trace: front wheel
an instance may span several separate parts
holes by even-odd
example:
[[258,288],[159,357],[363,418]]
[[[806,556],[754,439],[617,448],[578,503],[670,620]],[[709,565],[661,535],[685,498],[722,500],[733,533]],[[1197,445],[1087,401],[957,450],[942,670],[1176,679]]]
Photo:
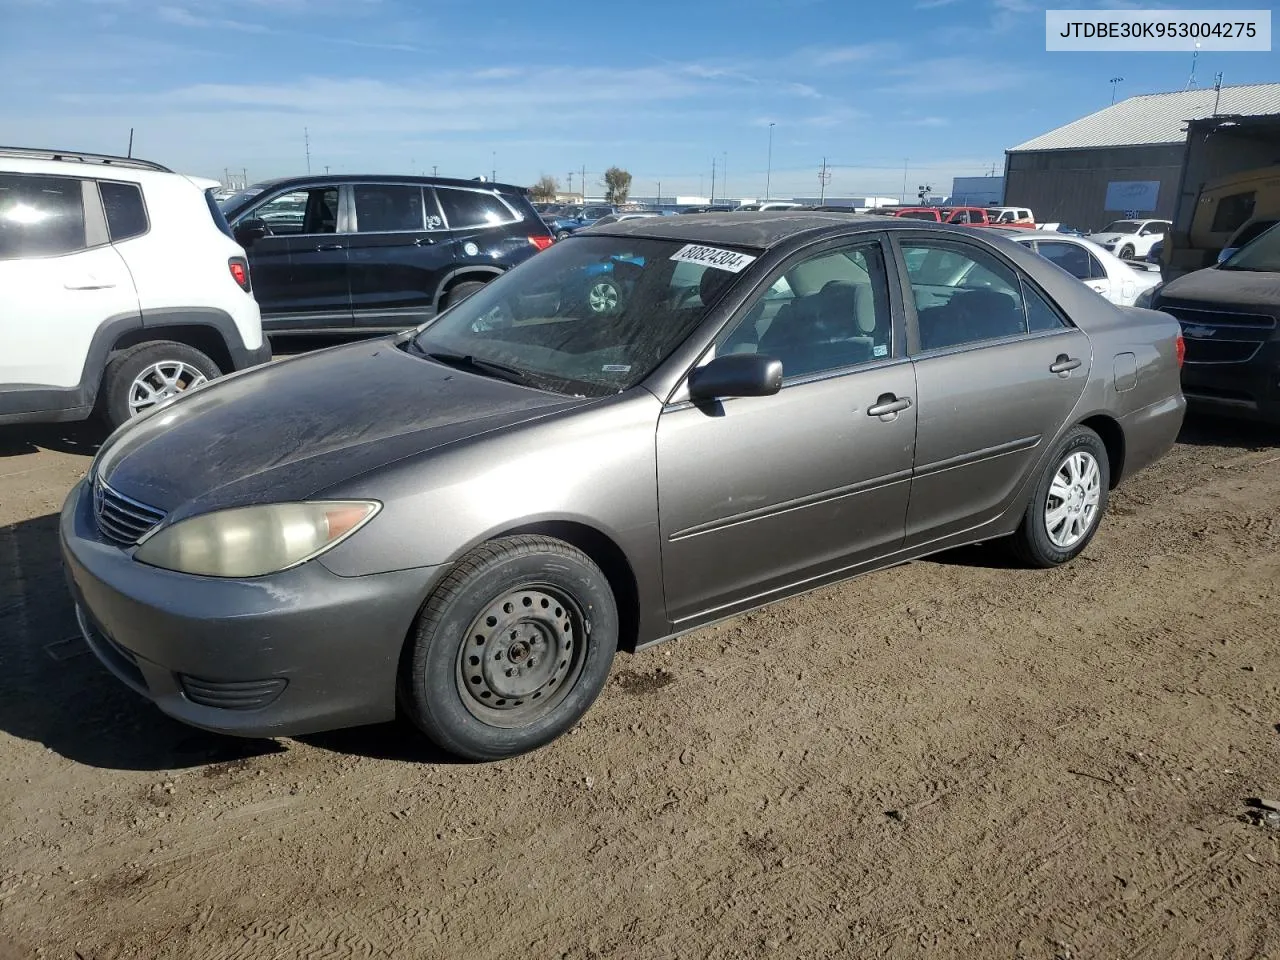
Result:
[[618,641],[618,613],[608,580],[593,560],[568,543],[544,536],[512,536],[484,543],[461,560],[427,601],[411,634],[401,677],[401,708],[432,741],[449,752],[471,760],[498,760],[545,746],[575,725],[595,700],[607,680]]
[[1134,247],[1132,245],[1126,244],[1118,250],[1118,257],[1123,260],[1129,260],[1133,258],[1135,253]]
[[1066,563],[1083,551],[1095,534],[1107,504],[1110,480],[1108,455],[1104,443],[1092,429],[1077,425],[1063,440],[1036,488],[1018,531],[1011,538],[1012,550],[1019,560],[1031,567],[1047,568]]
[[616,280],[610,277],[600,277],[591,281],[588,285],[586,295],[587,306],[591,313],[597,316],[610,316],[620,312],[624,306],[623,292]]

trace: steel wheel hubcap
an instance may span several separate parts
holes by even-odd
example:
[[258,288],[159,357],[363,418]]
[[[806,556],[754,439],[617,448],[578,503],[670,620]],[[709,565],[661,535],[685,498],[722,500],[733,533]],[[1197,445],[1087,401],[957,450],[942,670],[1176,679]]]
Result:
[[177,396],[191,388],[207,382],[207,377],[195,367],[180,361],[160,361],[144,369],[134,380],[129,388],[128,401],[130,416],[134,416],[160,403]]
[[1096,522],[1101,493],[1101,475],[1098,460],[1089,452],[1079,451],[1070,455],[1061,463],[1052,480],[1045,506],[1044,517],[1046,531],[1052,543],[1059,548],[1070,548],[1081,541]]
[[550,588],[538,586],[515,589],[498,597],[472,622],[458,652],[456,683],[465,708],[474,716],[496,727],[522,727],[553,710],[568,694],[581,671],[585,651],[583,619],[575,603]]
[[619,301],[618,289],[611,283],[602,281],[593,285],[590,289],[588,295],[589,306],[592,311],[598,313],[610,312],[617,308]]

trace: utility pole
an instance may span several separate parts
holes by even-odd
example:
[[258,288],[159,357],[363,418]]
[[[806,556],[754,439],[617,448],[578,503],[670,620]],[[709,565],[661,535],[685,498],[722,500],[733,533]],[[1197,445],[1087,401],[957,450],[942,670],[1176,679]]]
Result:
[[711,187],[710,202],[714,205],[715,199],[716,175],[716,159],[713,155],[712,161],[711,178]]
[[305,147],[307,172],[309,176],[311,172],[311,166],[309,144],[309,133],[308,128],[304,127],[304,143]]
[[728,191],[727,172],[727,151],[722,152],[721,177],[721,192],[723,200],[727,200],[729,195]]
[[1111,104],[1114,105],[1116,98],[1117,86],[1119,82],[1123,82],[1124,78],[1118,76],[1110,79],[1111,91]]
[[765,201],[767,202],[770,198],[771,182],[771,168],[773,129],[776,122],[770,122],[768,126],[769,128],[769,138],[767,168],[766,191]]
[[583,203],[585,204],[587,199],[587,195],[585,183],[586,178],[585,163],[581,169],[581,176],[582,198]]
[[434,164],[433,165],[433,176],[437,176],[438,165]]
[[902,191],[900,195],[900,203],[905,204],[905,200],[907,188],[908,176],[908,170],[909,158],[904,158],[904,170]]
[[496,151],[491,151],[491,182],[496,182]]
[[330,167],[329,165],[325,165],[325,174],[328,175],[330,171]]
[[131,159],[132,153],[132,147],[134,135],[134,129],[132,126],[130,129],[128,145],[127,157]]
[[818,177],[820,184],[820,205],[824,202],[826,185],[830,182],[832,174],[828,171],[826,159],[824,156]]
[[656,203],[660,206],[662,202],[662,185],[660,179],[657,183],[657,192]]

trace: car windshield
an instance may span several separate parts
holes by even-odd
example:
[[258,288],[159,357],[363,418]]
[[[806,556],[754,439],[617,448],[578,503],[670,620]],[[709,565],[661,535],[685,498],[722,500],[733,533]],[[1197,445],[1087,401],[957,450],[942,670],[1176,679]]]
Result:
[[1141,225],[1138,221],[1124,220],[1119,220],[1109,224],[1100,232],[1105,233],[1113,233],[1128,234],[1137,233]]
[[1280,273],[1280,224],[1276,224],[1259,236],[1241,248],[1221,265],[1219,269],[1255,272],[1271,272]]
[[410,341],[411,350],[432,359],[545,390],[577,396],[604,396],[634,387],[664,361],[701,323],[707,312],[758,253],[754,250],[706,246],[643,238],[577,236],[561,242],[500,277],[428,324]]

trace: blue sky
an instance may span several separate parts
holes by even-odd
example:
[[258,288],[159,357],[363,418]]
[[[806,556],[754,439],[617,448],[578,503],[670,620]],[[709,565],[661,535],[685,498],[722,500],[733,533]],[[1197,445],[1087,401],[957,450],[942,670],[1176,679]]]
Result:
[[[0,102],[0,142],[122,153],[135,126],[135,153],[193,174],[221,177],[224,169],[248,169],[250,179],[305,172],[303,127],[309,130],[313,172],[429,172],[470,177],[496,169],[499,178],[528,184],[545,172],[562,179],[586,166],[589,189],[611,163],[632,171],[636,195],[709,192],[714,157],[720,195],[726,163],[730,196],[763,195],[772,128],[772,195],[814,195],[822,156],[833,166],[828,194],[900,194],[905,160],[909,193],[926,181],[945,192],[951,177],[1002,169],[1003,149],[1109,104],[1111,76],[1124,76],[1120,96],[1184,88],[1191,65],[1190,53],[1045,53],[1045,7],[1239,8],[1243,3],[1034,2],[1030,0],[791,0],[785,3],[715,0],[652,0],[636,5],[386,0],[0,0],[0,53],[7,93]],[[1275,53],[1201,53],[1196,76],[1204,86],[1221,70],[1227,83],[1280,81]]]

